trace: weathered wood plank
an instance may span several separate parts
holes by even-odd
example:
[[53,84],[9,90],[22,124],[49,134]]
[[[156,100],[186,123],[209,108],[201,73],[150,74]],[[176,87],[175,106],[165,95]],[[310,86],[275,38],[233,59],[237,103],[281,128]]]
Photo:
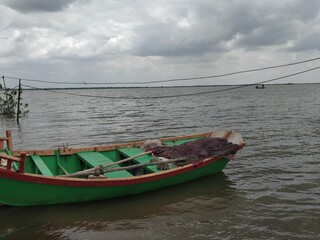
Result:
[[33,155],[32,157],[31,155],[31,158],[37,167],[40,171],[42,175],[47,176],[54,176],[53,174],[47,166],[43,161],[40,156]]
[[[104,165],[108,163],[113,163],[113,161],[109,158],[98,152],[80,152],[76,154],[91,167],[95,167],[100,165]],[[130,177],[133,175],[127,171],[124,170],[116,172],[103,174],[107,177],[111,178]],[[114,166],[118,166],[120,165],[116,165]]]

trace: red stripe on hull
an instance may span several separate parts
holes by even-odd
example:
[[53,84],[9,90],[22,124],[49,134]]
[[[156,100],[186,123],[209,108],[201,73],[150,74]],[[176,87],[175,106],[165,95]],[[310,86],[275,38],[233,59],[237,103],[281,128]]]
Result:
[[124,186],[137,184],[150,182],[171,177],[177,175],[192,171],[197,168],[201,168],[218,161],[222,158],[211,158],[194,164],[190,164],[182,167],[178,167],[174,169],[146,175],[127,178],[111,179],[106,178],[90,179],[71,178],[55,177],[47,177],[39,175],[24,173],[26,174],[15,173],[11,171],[0,169],[0,177],[19,181],[41,184],[61,186],[85,186],[83,187],[92,186],[92,187],[99,186],[103,187],[112,186]]

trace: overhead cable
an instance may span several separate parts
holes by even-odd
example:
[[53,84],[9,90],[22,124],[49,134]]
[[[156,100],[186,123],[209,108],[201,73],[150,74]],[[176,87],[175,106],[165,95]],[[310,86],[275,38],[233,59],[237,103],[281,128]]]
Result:
[[[252,84],[240,85],[227,88],[219,89],[214,90],[210,91],[201,92],[184,94],[171,95],[163,96],[153,96],[141,97],[137,97],[123,96],[125,97],[117,96],[103,96],[84,94],[65,92],[49,89],[43,89],[32,86],[22,84],[24,85],[22,86],[28,87],[32,89],[44,90],[45,91],[62,94],[74,96],[93,98],[115,99],[156,99],[171,98],[175,98],[189,96],[202,95],[220,92],[238,89],[265,83],[276,81],[282,79],[291,77],[313,71],[320,68],[320,66],[312,68],[306,70],[278,77],[263,81],[257,82]],[[209,86],[211,85],[207,85],[205,86]]]
[[296,62],[285,64],[266,67],[239,71],[221,74],[215,75],[203,76],[197,77],[181,78],[177,78],[161,80],[148,81],[130,82],[69,82],[51,81],[34,79],[24,78],[13,77],[7,76],[2,76],[9,79],[18,80],[20,79],[24,81],[35,82],[47,83],[54,84],[59,84],[78,85],[82,84],[87,85],[139,85],[157,83],[175,82],[180,81],[186,81],[197,80],[215,78],[224,77],[233,75],[253,72],[262,71],[270,69],[281,68],[300,64],[314,61],[319,60],[320,60],[320,57],[310,59]]

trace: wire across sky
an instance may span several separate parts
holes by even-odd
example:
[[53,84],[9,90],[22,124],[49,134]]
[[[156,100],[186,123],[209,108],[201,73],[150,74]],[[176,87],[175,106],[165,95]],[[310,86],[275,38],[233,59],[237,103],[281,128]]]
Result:
[[69,82],[53,81],[37,79],[24,78],[20,77],[4,76],[2,77],[8,79],[17,80],[21,79],[23,81],[31,82],[35,82],[51,84],[74,85],[140,85],[160,83],[177,82],[196,80],[206,79],[219,78],[234,75],[240,74],[247,73],[262,71],[279,68],[282,68],[301,64],[315,61],[320,60],[320,56],[315,58],[309,59],[286,64],[270,66],[261,68],[257,68],[245,70],[226,73],[214,75],[200,76],[196,77],[182,78],[177,78],[158,80],[147,81],[131,82],[127,81],[119,82],[73,82],[75,81]]

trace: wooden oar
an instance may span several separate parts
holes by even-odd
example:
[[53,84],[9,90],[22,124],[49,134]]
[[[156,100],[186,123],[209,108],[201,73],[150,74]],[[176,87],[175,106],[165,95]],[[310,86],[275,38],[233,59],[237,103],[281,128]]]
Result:
[[137,164],[129,166],[124,167],[120,167],[107,169],[103,169],[103,173],[113,172],[118,171],[124,170],[128,170],[141,167],[149,166],[154,165],[171,163],[183,161],[188,161],[187,164],[194,162],[198,160],[198,157],[195,155],[188,155],[188,156],[177,158],[169,160],[156,162],[151,162],[143,164]]
[[138,157],[144,156],[145,155],[150,154],[154,151],[148,151],[141,153],[134,156],[132,156],[128,158],[114,162],[114,163],[107,164],[102,166],[103,168],[107,168],[111,166],[126,162]]
[[88,172],[83,171],[72,174],[66,175],[59,175],[62,177],[73,177],[86,176],[91,175],[96,173],[96,170],[100,170],[100,173],[105,173],[119,171],[124,170],[128,170],[136,168],[154,165],[164,164],[177,162],[184,161],[188,161],[187,164],[191,163],[192,162],[198,161],[198,157],[195,155],[189,155],[187,156],[178,158],[165,161],[155,162],[151,162],[143,164],[135,164],[130,166],[113,168],[105,169],[99,168],[101,169],[94,169],[94,171]]
[[[150,154],[153,152],[151,151],[148,151],[132,156],[128,158],[111,163],[99,166],[97,167],[104,168],[102,169],[106,168],[119,164],[129,161],[135,158],[140,157],[145,155]],[[79,171],[74,173],[63,175],[58,175],[61,177],[74,177],[86,175],[94,174],[96,170],[96,167],[85,170],[81,171]]]

